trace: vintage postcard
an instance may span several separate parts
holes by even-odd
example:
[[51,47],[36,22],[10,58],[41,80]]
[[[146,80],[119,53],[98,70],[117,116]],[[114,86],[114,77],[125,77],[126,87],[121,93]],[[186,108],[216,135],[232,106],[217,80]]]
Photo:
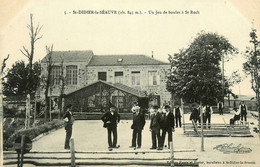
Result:
[[260,23],[260,0],[192,0],[161,0],[128,0],[124,1],[116,0],[16,0],[10,1],[0,0],[0,45],[1,79],[0,118],[1,146],[0,166],[12,167],[61,166],[185,166],[218,167],[260,167],[259,112],[257,106],[259,99],[258,71]]

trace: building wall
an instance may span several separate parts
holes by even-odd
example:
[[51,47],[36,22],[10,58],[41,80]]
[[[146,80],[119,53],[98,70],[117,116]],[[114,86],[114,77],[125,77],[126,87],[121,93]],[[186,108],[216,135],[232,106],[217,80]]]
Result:
[[[123,72],[123,80],[122,84],[126,85],[130,87],[133,87],[140,90],[145,91],[149,94],[156,94],[160,95],[160,98],[161,104],[165,103],[169,103],[171,95],[170,94],[166,89],[166,85],[167,75],[169,74],[170,70],[170,65],[144,65],[142,66],[90,66],[86,67],[86,78],[88,83],[92,83],[98,81],[98,72],[107,72],[107,82],[115,83],[115,72]],[[158,85],[149,86],[148,79],[148,75],[149,71],[156,71],[157,77],[157,81]],[[132,71],[140,71],[140,86],[133,86],[132,83]]]
[[[107,82],[115,83],[115,72],[123,72],[123,80],[122,84],[144,91],[145,91],[149,94],[156,94],[160,95],[161,104],[169,103],[170,99],[170,94],[166,89],[166,85],[167,75],[170,71],[170,65],[147,65],[139,66],[141,65],[135,66],[87,66],[85,62],[64,62],[64,67],[71,65],[77,65],[77,85],[65,85],[65,94],[76,90],[94,82],[98,81],[98,72],[107,72]],[[157,81],[158,85],[154,86],[149,86],[148,81],[148,71],[156,71],[157,77]],[[132,71],[140,71],[140,86],[132,86]],[[60,96],[60,85],[53,85],[51,92],[51,96]],[[42,63],[42,75],[46,75],[46,63]],[[40,95],[43,100],[44,97],[44,90],[41,85]],[[64,68],[63,71],[64,76],[66,76],[66,68]],[[56,63],[55,65],[61,65]]]

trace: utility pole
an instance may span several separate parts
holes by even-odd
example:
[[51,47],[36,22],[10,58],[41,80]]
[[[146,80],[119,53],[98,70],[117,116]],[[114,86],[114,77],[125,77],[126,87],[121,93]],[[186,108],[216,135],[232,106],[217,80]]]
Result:
[[223,106],[224,109],[224,91],[225,87],[224,78],[224,56],[222,53],[222,96],[223,100],[222,98]]

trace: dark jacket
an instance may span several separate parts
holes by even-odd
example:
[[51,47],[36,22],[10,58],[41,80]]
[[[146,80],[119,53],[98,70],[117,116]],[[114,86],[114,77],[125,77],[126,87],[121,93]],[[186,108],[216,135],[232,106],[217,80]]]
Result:
[[139,112],[138,114],[134,113],[133,116],[133,123],[131,127],[131,129],[135,129],[142,130],[143,129],[146,122],[145,123],[145,118],[143,114]]
[[190,116],[190,120],[198,120],[200,118],[200,114],[198,109],[197,108],[193,108],[192,111],[191,115]]
[[121,122],[120,121],[120,115],[116,112],[114,112],[113,116],[110,111],[106,113],[101,117],[101,118],[104,123],[103,127],[111,128],[116,127],[117,127],[117,123]]
[[73,125],[74,119],[72,113],[70,111],[66,111],[64,115],[63,114],[63,119],[68,118],[68,122],[65,122],[64,126],[65,128],[66,129],[68,125]]
[[163,113],[161,117],[161,126],[160,124],[161,128],[162,129],[166,129],[173,128],[174,130],[174,116],[172,112],[169,112],[167,116],[166,113]]
[[150,129],[155,130],[160,130],[161,115],[158,111],[156,114],[152,114],[151,116]]

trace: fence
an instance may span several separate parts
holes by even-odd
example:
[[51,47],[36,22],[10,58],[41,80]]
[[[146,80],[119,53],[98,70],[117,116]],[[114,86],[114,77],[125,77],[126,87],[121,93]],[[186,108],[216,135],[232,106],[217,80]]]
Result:
[[[213,123],[215,124],[210,124],[210,128],[208,127],[203,129],[203,135],[206,137],[253,137],[253,136],[250,131],[249,123],[247,122],[242,122],[242,120],[239,124],[231,125],[225,123],[225,122],[222,124],[218,123],[220,124]],[[190,123],[185,123],[184,125],[183,123],[184,134],[190,136],[195,136],[200,137],[201,135],[201,129],[200,124]],[[204,125],[205,128],[206,126],[206,124],[202,124]]]
[[[175,154],[187,152],[195,152],[195,150],[174,150],[172,142],[170,145],[172,149],[168,150],[163,150],[159,151],[155,150],[143,151],[142,150],[120,151],[75,151],[74,146],[74,141],[75,140],[71,139],[71,151],[51,152],[30,152],[24,155],[23,160],[23,164],[31,164],[37,166],[73,166],[71,167],[93,165],[98,166],[100,165],[115,166],[140,165],[145,166],[184,166],[195,167],[199,166],[196,158],[176,158]],[[12,152],[4,152],[4,164],[5,166],[17,164],[17,156],[16,152]]]

